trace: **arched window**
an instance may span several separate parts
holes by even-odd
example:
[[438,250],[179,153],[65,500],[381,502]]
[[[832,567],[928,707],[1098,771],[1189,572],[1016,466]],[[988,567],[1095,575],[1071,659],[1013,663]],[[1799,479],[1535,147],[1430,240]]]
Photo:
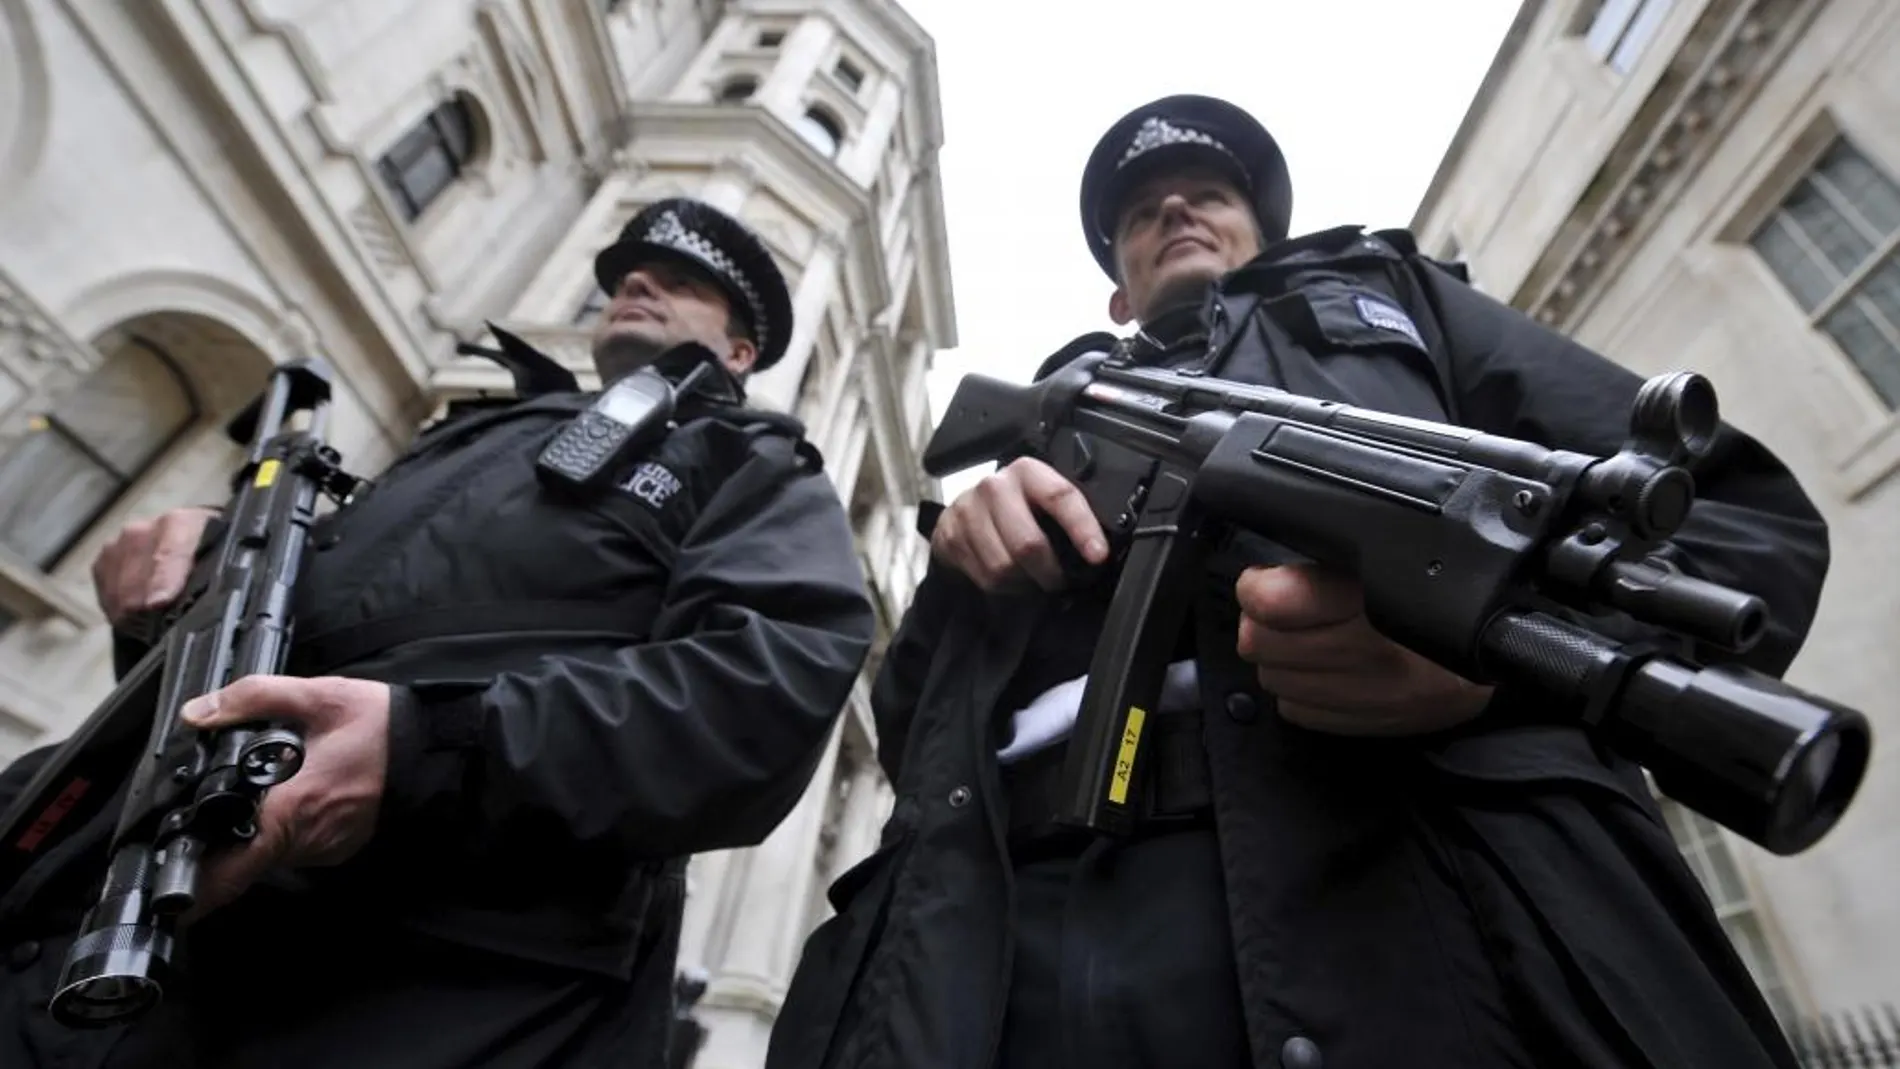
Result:
[[735,104],[742,103],[750,99],[759,87],[757,80],[748,76],[740,76],[729,81],[718,91],[717,102],[723,104]]
[[49,410],[30,417],[25,435],[15,441],[0,459],[0,543],[42,570],[55,564],[109,507],[187,432],[200,414],[198,403],[170,354],[136,334],[109,351],[103,364]]
[[464,94],[458,94],[438,106],[402,136],[379,158],[377,168],[406,220],[414,221],[457,179],[476,156],[478,124],[475,104]]
[[834,157],[842,142],[844,135],[842,124],[821,107],[813,106],[806,110],[796,126],[799,133],[826,157]]

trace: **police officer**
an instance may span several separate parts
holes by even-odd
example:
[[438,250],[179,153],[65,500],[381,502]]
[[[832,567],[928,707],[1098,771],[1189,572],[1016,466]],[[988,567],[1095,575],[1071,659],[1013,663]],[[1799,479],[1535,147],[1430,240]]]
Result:
[[[774,1034],[770,1069],[1243,1067],[1293,1069],[1796,1066],[1775,1022],[1674,846],[1641,774],[1527,694],[1466,681],[1384,638],[1366,621],[1361,587],[1249,536],[1218,543],[1144,736],[1153,772],[1130,805],[1142,817],[1129,841],[1111,845],[1051,825],[1064,750],[1115,578],[1107,538],[1080,492],[1040,461],[1024,457],[991,474],[926,525],[934,558],[873,688],[881,757],[898,793],[880,848],[831,890],[839,913],[812,934]],[[1119,346],[1136,360],[1604,455],[1624,440],[1636,376],[1467,286],[1460,271],[1420,256],[1407,233],[1343,227],[1289,239],[1291,184],[1280,148],[1256,120],[1222,100],[1178,95],[1137,107],[1099,140],[1081,181],[1083,235],[1113,288],[1108,311],[1128,336],[1085,336],[1046,361],[1041,375],[1086,352]],[[1749,660],[1770,673],[1785,670],[1811,624],[1828,558],[1825,525],[1787,470],[1757,442],[1728,426],[1697,477],[1701,498],[1673,547],[1685,570],[1759,592],[1778,622]],[[1063,566],[1061,544],[1095,569]]]
[[[794,324],[785,282],[766,248],[741,224],[703,203],[677,198],[647,206],[594,262],[608,301],[592,346],[604,383],[652,365],[677,381],[698,361],[717,359],[710,386],[683,397],[673,428],[596,495],[542,483],[535,471],[541,449],[593,400],[558,363],[502,331],[497,359],[513,371],[519,397],[469,405],[427,430],[370,490],[320,524],[297,593],[294,675],[246,678],[190,704],[187,717],[203,728],[269,716],[302,724],[309,744],[302,770],[267,796],[255,841],[208,862],[199,913],[184,937],[187,988],[119,1038],[112,1065],[265,1067],[520,1067],[664,1065],[687,855],[761,842],[799,797],[867,653],[874,626],[843,507],[797,421],[744,407],[744,377],[782,357]],[[54,1028],[44,1010],[70,932],[94,888],[71,885],[4,920],[10,938],[40,940],[38,966],[7,977],[0,1062],[10,1067],[95,1064],[107,1041]],[[99,556],[94,573],[101,604],[114,622],[177,599],[208,517],[189,511],[130,526]],[[29,754],[7,776],[16,784],[38,760]]]

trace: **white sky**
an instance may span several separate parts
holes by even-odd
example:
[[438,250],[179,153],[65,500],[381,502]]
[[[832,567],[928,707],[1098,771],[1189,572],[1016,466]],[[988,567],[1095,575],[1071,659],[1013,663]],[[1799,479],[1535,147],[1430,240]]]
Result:
[[[1287,156],[1294,186],[1293,233],[1352,223],[1373,227],[1407,227],[1521,0],[899,0],[936,41],[946,135],[940,155],[959,336],[958,348],[939,352],[929,381],[934,413],[940,413],[960,377],[971,370],[1023,382],[1053,350],[1082,332],[1116,329],[1105,312],[1111,286],[1082,243],[1078,204],[1080,173],[1094,142],[1115,119],[1143,102],[1177,92],[1220,96],[1252,112],[1274,134]],[[944,480],[948,496],[983,473],[981,468]]]

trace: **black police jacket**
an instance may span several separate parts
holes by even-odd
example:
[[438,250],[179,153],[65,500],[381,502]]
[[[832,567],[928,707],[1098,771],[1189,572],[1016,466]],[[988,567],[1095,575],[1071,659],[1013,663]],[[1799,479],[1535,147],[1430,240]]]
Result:
[[[1535,697],[1501,688],[1484,718],[1456,733],[1411,740],[1358,740],[1307,731],[1282,720],[1235,648],[1234,580],[1243,566],[1271,560],[1254,550],[1214,556],[1195,614],[1205,736],[1233,949],[1254,1065],[1274,1069],[1292,1038],[1314,1042],[1327,1069],[1382,1069],[1402,1065],[1480,1069],[1793,1068],[1797,1063],[1672,840],[1639,770],[1601,749],[1582,729],[1539,715]],[[1055,600],[1039,594],[985,595],[955,572],[933,564],[889,649],[873,690],[881,759],[898,794],[879,849],[829,889],[837,914],[812,934],[774,1032],[769,1069],[987,1069],[995,1056],[1009,975],[1012,889],[991,711]],[[1467,286],[1454,271],[1419,257],[1407,234],[1343,228],[1280,244],[1213,286],[1202,312],[1214,375],[1606,456],[1624,441],[1638,377]],[[1770,673],[1786,670],[1812,622],[1829,556],[1825,524],[1788,471],[1758,442],[1729,426],[1697,475],[1700,499],[1675,544],[1685,570],[1760,593],[1777,621],[1749,661]],[[1406,310],[1411,325],[1360,306],[1361,298]]]
[[[236,1028],[274,1065],[301,1064],[284,1051],[401,1050],[400,1065],[659,1064],[669,1007],[687,854],[760,843],[799,799],[868,652],[875,623],[842,504],[796,420],[730,406],[685,402],[676,427],[604,493],[581,498],[542,485],[533,469],[539,451],[592,397],[569,388],[499,404],[475,405],[431,427],[354,502],[319,522],[297,591],[294,669],[392,683],[389,769],[374,839],[347,864],[278,877],[204,919],[186,942],[192,984],[209,1009],[191,1032]],[[300,989],[317,960],[344,968],[344,982],[375,992],[380,974],[402,975],[430,957],[461,977],[485,977],[479,994],[403,995],[423,1016],[403,1022],[401,1041],[347,1033],[381,1026],[271,990],[281,982]],[[16,941],[39,940],[38,972],[11,976],[0,1014],[0,1064],[35,1065],[6,1055],[24,1013],[40,1050],[73,1047],[39,1012],[67,933],[86,902],[69,889],[28,916],[2,920]],[[546,1049],[510,1037],[506,1052],[480,1045],[517,1027],[548,1032]],[[263,999],[257,1021],[234,1007]],[[6,778],[17,781],[34,762],[30,754]],[[496,1004],[514,983],[521,998]]]

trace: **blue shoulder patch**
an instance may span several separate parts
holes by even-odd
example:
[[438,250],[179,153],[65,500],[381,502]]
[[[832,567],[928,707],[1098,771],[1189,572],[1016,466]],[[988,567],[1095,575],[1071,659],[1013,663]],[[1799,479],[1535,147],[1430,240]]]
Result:
[[1422,348],[1426,346],[1413,319],[1403,310],[1394,304],[1364,296],[1355,296],[1355,307],[1361,319],[1369,326],[1402,334]]

